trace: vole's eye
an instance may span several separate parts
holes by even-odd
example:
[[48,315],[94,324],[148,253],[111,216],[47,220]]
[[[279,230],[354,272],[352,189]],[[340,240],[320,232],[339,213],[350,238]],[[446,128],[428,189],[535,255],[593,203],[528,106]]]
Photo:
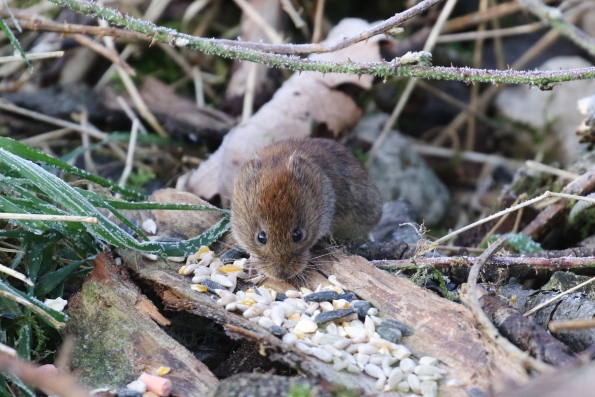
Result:
[[301,241],[303,237],[303,233],[302,233],[301,229],[295,229],[292,233],[292,238],[295,243],[296,241],[296,243]]
[[267,236],[265,232],[264,231],[260,231],[257,237],[257,240],[260,244],[265,245],[267,241]]

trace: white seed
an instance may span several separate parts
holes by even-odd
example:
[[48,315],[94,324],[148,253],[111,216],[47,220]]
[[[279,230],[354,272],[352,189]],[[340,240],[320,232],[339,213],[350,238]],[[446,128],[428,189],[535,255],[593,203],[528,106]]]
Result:
[[186,265],[181,267],[179,271],[179,274],[186,276],[187,276],[194,272],[195,270],[198,266],[197,264],[189,264],[191,265]]
[[187,257],[186,262],[187,265],[193,264],[197,264],[198,262],[198,261],[195,255],[191,255]]
[[194,271],[194,275],[197,276],[210,276],[211,274],[211,273],[209,268],[205,266],[201,266],[197,265]]
[[331,322],[327,325],[326,330],[328,334],[337,334],[337,329],[338,331],[337,325],[333,322]]
[[353,343],[345,349],[348,353],[352,354],[356,354],[358,351],[358,349],[361,344]]
[[383,376],[379,378],[378,379],[375,385],[376,389],[376,390],[381,391],[383,390],[386,384],[387,379],[386,376],[385,377],[383,373]]
[[228,288],[230,292],[233,292],[235,289],[237,285],[237,278],[238,280],[237,274],[238,276],[237,272],[235,272],[228,275],[227,276],[227,277],[230,281],[232,285],[229,287]]
[[297,342],[298,340],[297,336],[291,333],[285,333],[287,334],[283,335],[282,340],[283,342],[291,345]]
[[398,345],[397,344],[398,348],[392,351],[393,356],[399,360],[402,360],[409,357],[411,355],[411,351],[409,349],[402,345]]
[[280,305],[277,305],[272,307],[270,316],[275,325],[280,326],[282,325],[285,318],[285,310],[284,306]]
[[310,339],[311,338],[304,337],[302,341],[301,339],[301,342],[304,343],[310,347],[318,347],[318,344],[317,344]]
[[249,274],[243,271],[238,271],[240,272],[235,272],[236,275],[238,279],[246,280],[246,279],[250,278]]
[[305,311],[308,307],[308,303],[305,301],[301,299],[295,298],[288,298],[284,300],[284,304],[290,305],[297,311],[301,312]]
[[369,375],[377,379],[382,378],[380,377],[385,377],[384,373],[382,369],[376,365],[372,364],[366,364],[364,368],[364,371]]
[[350,339],[346,338],[341,338],[341,339],[337,341],[332,345],[336,348],[340,350],[344,350],[349,346],[353,343],[352,342]]
[[[233,293],[223,289],[215,289],[215,293],[221,298],[232,297],[237,299],[237,296]],[[234,300],[235,302],[235,299]]]
[[348,308],[350,307],[350,303],[347,300],[343,299],[337,299],[339,300],[334,300],[333,299],[332,304],[335,310],[341,309]]
[[433,376],[439,374],[444,374],[447,372],[446,371],[437,367],[429,365],[419,365],[415,367],[414,372],[416,375],[425,376]]
[[295,328],[296,332],[311,333],[315,332],[318,328],[318,325],[313,320],[305,318],[303,318],[296,324]]
[[254,317],[248,318],[249,321],[254,323],[258,323],[261,317],[259,316]]
[[349,364],[347,368],[347,371],[351,373],[355,373],[356,374],[361,372],[361,370],[358,365],[354,364]]
[[358,353],[354,355],[354,356],[357,362],[363,364],[363,365],[368,364],[370,356],[362,353]]
[[228,311],[233,311],[237,310],[237,303],[235,302],[231,303],[230,303],[224,307]]
[[337,335],[344,337],[348,336],[347,335],[347,333],[344,328],[345,327],[339,326],[337,328]]
[[431,376],[421,376],[417,375],[421,382],[422,381],[438,381],[442,379],[443,377],[443,375],[438,374]]
[[378,352],[378,349],[374,346],[366,343],[361,345],[358,348],[358,352],[364,354],[370,355],[375,354]]
[[[367,313],[367,315],[372,316],[376,316],[378,313],[378,309],[376,308],[370,308]],[[375,324],[378,325],[380,324]]]
[[428,356],[422,356],[418,361],[419,364],[422,365],[427,365],[436,366],[438,363],[438,359]]
[[246,298],[254,300],[255,302],[262,303],[266,304],[271,302],[264,297],[264,296],[254,293],[246,293]]
[[314,292],[321,292],[322,290],[322,284],[318,284],[318,286],[316,288]]
[[364,324],[363,322],[358,319],[354,319],[356,320],[350,320],[348,324],[350,326],[352,326],[360,328],[365,329]]
[[464,385],[464,383],[460,380],[455,378],[451,378],[446,381],[446,386],[453,387],[460,387]]
[[375,315],[368,314],[374,322],[375,326],[379,327],[381,324],[383,320]]
[[247,258],[240,258],[242,259],[235,260],[233,263],[234,266],[237,266],[243,269],[245,268],[247,260]]
[[284,320],[283,324],[282,326],[287,329],[293,328],[297,325],[298,321],[296,320]]
[[396,389],[399,383],[403,381],[404,377],[403,371],[399,368],[393,368],[390,373],[388,377],[388,385],[390,389]]
[[219,299],[216,303],[219,306],[226,306],[231,303],[233,303],[236,301],[236,297],[232,295],[233,296],[229,296],[225,297]]
[[311,302],[307,308],[306,308],[305,312],[308,314],[313,315],[313,314],[319,307],[319,306],[318,302]]
[[416,364],[413,360],[409,358],[402,359],[399,366],[404,373],[413,373],[414,370],[416,366]]
[[340,371],[347,368],[350,364],[347,360],[343,360],[337,357],[334,357],[333,360],[333,367],[336,371]]
[[393,343],[387,340],[381,338],[373,337],[375,338],[370,338],[369,343],[376,347],[381,348],[386,347],[392,350],[397,350],[399,347],[399,345]]
[[337,279],[335,275],[330,275],[328,278],[329,282],[334,285],[340,288],[345,289],[346,289]]
[[186,257],[182,256],[168,256],[167,259],[169,261],[177,263],[184,263],[186,259]]
[[320,302],[319,305],[323,312],[324,311],[330,311],[334,310],[332,303],[328,302]]
[[243,312],[243,316],[250,319],[256,317],[260,315],[253,305],[251,308],[250,306],[247,310]]
[[313,293],[313,291],[305,287],[301,287],[303,288],[300,288],[300,293],[301,291],[302,296],[308,295]]
[[241,311],[242,313],[246,311],[250,306],[244,304],[238,303],[236,301],[237,306],[237,310]]
[[311,354],[312,349],[304,343],[300,341],[299,341],[295,343],[295,347],[305,353],[310,354]]
[[413,374],[409,374],[407,377],[407,382],[408,382],[411,389],[411,390],[417,394],[421,394],[421,383],[417,375]]
[[141,393],[145,393],[147,388],[145,383],[138,379],[132,382],[127,385],[127,389],[133,390],[138,392]]
[[320,344],[331,344],[331,345],[338,341],[342,340],[343,338],[337,335],[325,333],[326,334],[321,334],[320,338],[319,340]]
[[211,278],[214,282],[216,282],[222,286],[226,287],[230,287],[234,285],[233,284],[231,280],[227,277],[223,275],[217,274],[216,275],[212,275]]
[[268,288],[260,288],[258,289],[263,297],[269,302],[273,302],[274,300]]
[[156,261],[158,260],[158,256],[154,254],[142,253],[141,254],[142,256],[148,260],[152,261]]
[[246,299],[246,295],[244,291],[239,291],[236,293],[237,299],[238,301],[242,301]]
[[401,381],[403,382],[399,382],[397,386],[397,390],[400,392],[406,393],[410,391],[410,386],[408,382],[406,381]]
[[342,358],[351,364],[356,364],[357,362],[355,358],[352,354],[346,353],[348,352],[343,351],[342,356]]
[[294,307],[288,304],[283,303],[280,305],[284,308],[285,312],[285,317],[288,318],[290,317],[296,312]]
[[393,365],[396,361],[397,360],[390,356],[385,356],[382,361],[381,365],[384,372],[387,377],[389,376],[393,368],[392,367],[392,363]]
[[194,283],[198,284],[203,282],[204,280],[212,278],[209,276],[194,276],[192,279],[192,283]]
[[375,326],[372,319],[368,316],[365,317],[364,327],[366,331],[366,333],[369,338],[373,338],[375,333]]
[[258,323],[261,326],[265,328],[268,328],[276,324],[269,318],[267,317],[262,316],[264,317],[261,317]]
[[271,308],[267,305],[262,303],[257,303],[252,306],[261,316],[264,312],[264,311],[269,309]]
[[421,393],[423,397],[436,397],[438,392],[438,387],[436,382],[432,381],[422,381],[420,389],[421,389]]
[[333,360],[333,355],[329,352],[323,349],[319,348],[312,348],[312,352],[314,356],[321,360],[325,362],[332,362]]
[[328,344],[323,346],[323,349],[330,353],[334,356],[337,357],[341,357],[343,352]]
[[223,264],[220,260],[216,259],[214,259],[210,264],[209,266],[211,273],[212,276],[217,275],[222,275],[220,271],[219,270],[223,265]]
[[157,226],[154,220],[149,218],[143,221],[141,225],[142,229],[146,232],[150,234],[155,235],[156,234]]
[[349,326],[345,327],[344,326],[345,331],[350,338],[355,339],[366,339],[367,337],[365,329],[357,327]]
[[302,296],[302,295],[299,291],[293,290],[289,290],[284,294],[289,298],[301,298]]
[[380,366],[382,365],[382,362],[385,356],[380,354],[373,354],[370,356],[370,360],[369,363],[374,364]]

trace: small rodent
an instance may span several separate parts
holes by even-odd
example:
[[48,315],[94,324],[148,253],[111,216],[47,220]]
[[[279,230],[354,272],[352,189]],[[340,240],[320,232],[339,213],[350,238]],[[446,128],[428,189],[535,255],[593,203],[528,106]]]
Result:
[[231,221],[232,233],[241,247],[248,251],[260,270],[267,276],[283,280],[289,280],[300,274],[307,266],[310,260],[310,250],[322,237],[330,235],[339,239],[351,239],[365,236],[379,221],[382,210],[382,202],[379,192],[362,166],[346,148],[333,140],[318,138],[283,140],[263,149],[252,159],[242,166],[235,180],[231,203]]

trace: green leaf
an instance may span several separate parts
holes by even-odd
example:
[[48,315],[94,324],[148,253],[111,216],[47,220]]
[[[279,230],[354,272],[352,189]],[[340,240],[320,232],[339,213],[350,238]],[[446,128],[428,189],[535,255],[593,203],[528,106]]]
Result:
[[42,320],[52,327],[58,329],[64,326],[67,316],[64,314],[54,310],[44,304],[33,297],[27,295],[6,283],[0,280],[0,296],[10,299],[28,308],[38,315]]
[[507,236],[508,244],[514,248],[518,252],[524,254],[528,254],[543,251],[543,249],[540,244],[534,241],[528,236],[522,233],[509,233],[502,235],[496,235],[492,236],[489,240],[490,243],[495,241],[502,236]]
[[181,242],[169,243],[152,241],[140,243],[97,211],[93,205],[78,191],[54,175],[35,164],[0,148],[0,163],[4,163],[12,170],[17,172],[23,177],[29,180],[39,189],[63,208],[68,215],[92,216],[97,218],[99,223],[95,225],[86,223],[82,226],[90,233],[107,242],[118,247],[136,249],[144,252],[172,256],[178,256],[187,255],[197,250],[202,245],[209,245],[229,229],[229,218],[225,217],[210,229],[196,238]]
[[53,272],[48,273],[41,277],[35,286],[35,296],[39,297],[43,297],[50,293],[55,288],[76,272],[80,267],[82,265],[89,261],[93,261],[96,256],[92,256],[85,259],[71,263]]
[[140,193],[121,187],[114,183],[105,179],[85,171],[33,149],[19,142],[9,138],[0,137],[0,148],[1,148],[22,158],[32,161],[40,162],[46,165],[58,168],[66,172],[82,177],[103,187],[109,188],[116,192],[121,194],[125,197],[135,200],[143,200],[147,197]]
[[23,325],[19,330],[18,335],[18,339],[17,350],[19,357],[25,360],[29,361],[31,358],[31,327],[28,325]]
[[3,19],[0,18],[0,28],[6,35],[13,46],[20,54],[23,59],[29,68],[32,73],[33,67],[27,57],[18,40],[14,35],[12,31],[6,24]]

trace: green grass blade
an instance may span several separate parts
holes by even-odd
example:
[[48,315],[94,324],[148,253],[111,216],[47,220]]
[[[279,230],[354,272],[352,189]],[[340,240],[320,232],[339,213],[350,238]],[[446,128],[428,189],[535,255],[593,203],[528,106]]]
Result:
[[18,290],[6,283],[0,280],[0,296],[7,298],[28,308],[35,313],[45,322],[52,327],[58,329],[62,328],[67,318],[65,314],[61,313],[50,308],[35,298],[27,295]]
[[147,197],[140,193],[121,187],[116,184],[105,179],[85,171],[33,149],[19,142],[9,138],[0,137],[0,148],[20,157],[31,161],[40,162],[46,165],[58,168],[66,172],[82,177],[103,187],[109,188],[121,194],[125,197],[135,200],[143,200]]
[[69,277],[75,273],[80,267],[82,265],[89,261],[94,261],[95,255],[82,260],[74,262],[53,272],[47,273],[41,277],[35,286],[35,295],[38,297],[42,297],[48,294]]
[[6,24],[3,19],[0,18],[0,28],[6,35],[13,46],[20,54],[23,59],[29,68],[32,73],[33,67],[26,55],[19,42],[14,35],[12,31]]

